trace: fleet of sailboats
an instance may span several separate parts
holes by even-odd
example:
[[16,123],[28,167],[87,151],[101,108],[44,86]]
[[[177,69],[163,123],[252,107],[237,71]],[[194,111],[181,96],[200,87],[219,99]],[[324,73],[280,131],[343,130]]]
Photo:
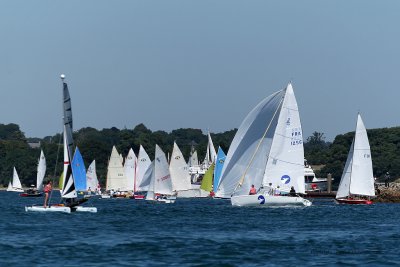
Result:
[[[298,107],[291,82],[287,87],[270,95],[258,104],[245,118],[238,129],[226,155],[220,146],[216,152],[210,132],[207,133],[208,143],[204,160],[200,165],[197,153],[193,148],[187,163],[176,141],[174,143],[170,161],[157,144],[155,148],[155,158],[152,162],[141,144],[137,157],[131,147],[125,160],[114,145],[108,164],[105,190],[111,194],[118,191],[122,196],[127,191],[134,198],[157,202],[174,203],[177,197],[203,197],[207,196],[230,199],[232,206],[311,206],[311,202],[304,198],[304,159],[303,136]],[[60,182],[60,190],[63,203],[44,207],[36,205],[25,207],[26,211],[70,212],[74,211],[97,212],[96,207],[86,207],[79,205],[87,200],[79,200],[77,191],[100,192],[100,184],[97,177],[95,160],[91,163],[86,172],[82,155],[77,146],[72,159],[72,152],[74,148],[72,133],[72,114],[70,97],[67,85],[62,75],[63,85],[64,129],[63,133],[64,155],[64,169]],[[348,156],[336,197],[337,203],[354,204],[371,204],[375,193],[371,154],[366,129],[360,115],[358,113],[355,135]],[[42,150],[38,162],[36,189],[39,193],[43,188],[43,181],[46,171],[46,161]],[[7,191],[24,192],[15,167],[13,168],[13,178],[9,183]]]

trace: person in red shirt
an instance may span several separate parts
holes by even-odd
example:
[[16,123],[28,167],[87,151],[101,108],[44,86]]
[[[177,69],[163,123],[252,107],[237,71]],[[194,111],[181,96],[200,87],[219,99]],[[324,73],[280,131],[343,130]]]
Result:
[[52,190],[52,183],[50,180],[44,188],[45,198],[44,203],[44,207],[47,207],[49,196],[49,194]]
[[250,189],[249,194],[250,195],[255,195],[257,192],[254,186],[254,184],[253,184]]

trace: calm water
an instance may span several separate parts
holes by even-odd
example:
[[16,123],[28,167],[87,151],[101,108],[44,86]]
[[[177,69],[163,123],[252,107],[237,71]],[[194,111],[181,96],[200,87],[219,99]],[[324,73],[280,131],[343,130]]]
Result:
[[149,204],[144,201],[117,199],[98,199],[91,202],[99,209],[97,214],[80,213],[68,214],[53,214],[27,213],[23,210],[25,205],[42,202],[42,198],[21,198],[18,194],[0,191],[1,219],[0,266],[200,266],[277,266],[286,265],[290,266],[353,265],[400,265],[400,204],[380,204],[368,206],[339,206],[330,201],[320,201],[308,208],[242,208],[232,207],[229,201],[205,199],[179,200],[173,205]]

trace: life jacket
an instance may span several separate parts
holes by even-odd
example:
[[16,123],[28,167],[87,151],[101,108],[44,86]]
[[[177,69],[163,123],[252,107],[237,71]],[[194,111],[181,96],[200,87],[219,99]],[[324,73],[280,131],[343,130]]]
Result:
[[255,195],[257,191],[256,190],[253,186],[250,190],[250,195]]
[[44,189],[44,191],[45,193],[49,193],[52,189],[51,185],[46,185]]

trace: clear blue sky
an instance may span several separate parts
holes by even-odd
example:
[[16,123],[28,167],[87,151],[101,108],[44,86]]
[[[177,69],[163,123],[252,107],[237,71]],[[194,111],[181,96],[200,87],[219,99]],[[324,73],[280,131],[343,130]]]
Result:
[[319,1],[266,1],[203,0],[161,1],[102,1],[96,0],[74,1],[10,1],[0,1],[0,123],[18,123],[28,137],[43,137],[61,131],[61,82],[58,75],[65,73],[70,87],[75,130],[88,126],[99,129],[112,127],[127,128],[143,123],[152,130],[170,130],[189,127],[220,132],[238,127],[245,116],[257,103],[292,80],[300,109],[304,133],[307,137],[314,131],[324,132],[330,141],[338,134],[354,130],[357,111],[361,112],[367,128],[391,127],[399,125],[400,93],[398,82],[400,69],[400,1]]

